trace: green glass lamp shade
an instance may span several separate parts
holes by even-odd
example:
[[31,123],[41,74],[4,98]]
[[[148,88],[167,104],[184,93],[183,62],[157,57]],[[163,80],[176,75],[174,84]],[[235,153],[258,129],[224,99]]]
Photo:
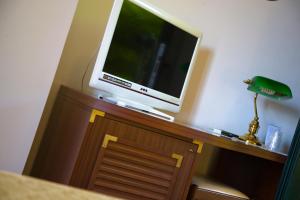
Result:
[[279,100],[288,99],[292,98],[292,93],[289,87],[286,85],[282,83],[265,77],[260,76],[256,76],[250,80],[244,81],[248,84],[249,84],[247,89],[256,93],[275,99]]

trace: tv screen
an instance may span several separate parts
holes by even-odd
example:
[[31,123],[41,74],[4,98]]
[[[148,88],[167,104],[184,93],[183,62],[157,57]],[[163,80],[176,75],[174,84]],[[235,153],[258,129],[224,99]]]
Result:
[[125,0],[122,6],[104,66],[102,71],[110,74],[155,90],[179,98],[181,94],[186,77],[198,38],[191,34],[166,21],[141,7],[127,0]]
[[98,90],[96,95],[112,99],[117,99],[117,102],[130,102],[133,104],[140,104],[173,112],[179,112],[192,70],[201,36],[199,32],[160,9],[142,0],[114,0],[114,2],[106,28],[97,57],[89,85]]

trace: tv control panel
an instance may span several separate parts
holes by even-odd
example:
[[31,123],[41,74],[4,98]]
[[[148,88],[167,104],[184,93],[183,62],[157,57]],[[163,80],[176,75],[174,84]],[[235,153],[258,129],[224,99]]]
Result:
[[106,74],[104,74],[103,76],[103,80],[104,79],[106,80],[117,84],[120,85],[130,88],[132,87],[132,83],[124,81],[120,79],[110,76]]

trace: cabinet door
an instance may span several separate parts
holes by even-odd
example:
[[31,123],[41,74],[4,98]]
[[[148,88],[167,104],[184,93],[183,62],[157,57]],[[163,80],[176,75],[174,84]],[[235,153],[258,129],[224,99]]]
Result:
[[95,130],[98,134],[105,134],[89,184],[88,189],[129,199],[173,199],[184,199],[184,192],[189,185],[190,172],[197,150],[197,145],[155,132],[114,120],[105,119],[100,126],[104,127],[100,133]]

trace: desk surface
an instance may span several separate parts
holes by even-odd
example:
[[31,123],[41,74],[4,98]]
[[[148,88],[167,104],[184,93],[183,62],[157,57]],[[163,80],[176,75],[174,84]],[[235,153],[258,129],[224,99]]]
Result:
[[142,113],[117,106],[100,100],[67,87],[62,86],[61,91],[60,89],[61,94],[72,99],[89,106],[92,108],[98,108],[102,111],[109,115],[115,115],[126,118],[128,121],[132,120],[141,124],[142,125],[147,126],[171,133],[175,135],[175,136],[184,140],[188,140],[190,141],[197,140],[222,148],[239,152],[269,160],[281,163],[284,163],[288,156],[285,155],[269,151],[260,147],[255,146],[251,145],[247,145],[243,142],[233,141],[230,139],[213,135],[206,132],[187,125],[176,122],[171,122],[159,119]]

